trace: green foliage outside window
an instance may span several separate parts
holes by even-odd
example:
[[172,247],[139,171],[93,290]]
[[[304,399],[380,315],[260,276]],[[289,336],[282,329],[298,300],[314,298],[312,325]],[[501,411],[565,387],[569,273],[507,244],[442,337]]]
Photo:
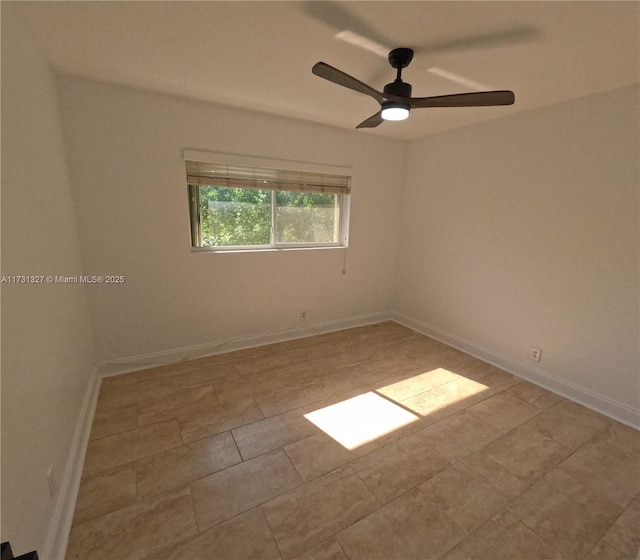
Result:
[[330,194],[281,191],[276,193],[275,234],[277,243],[329,243],[337,241],[337,217],[335,212],[337,201],[336,195]]
[[270,231],[271,213],[270,208],[271,190],[243,189],[201,186],[200,191],[202,245],[206,247],[219,246],[270,245]]
[[[200,206],[202,247],[227,246],[250,246],[271,245],[271,212],[272,190],[246,189],[206,186],[200,186]],[[275,242],[279,244],[294,243],[330,243],[337,242],[338,228],[336,207],[339,198],[333,194],[278,191],[275,195],[275,221],[274,228]]]

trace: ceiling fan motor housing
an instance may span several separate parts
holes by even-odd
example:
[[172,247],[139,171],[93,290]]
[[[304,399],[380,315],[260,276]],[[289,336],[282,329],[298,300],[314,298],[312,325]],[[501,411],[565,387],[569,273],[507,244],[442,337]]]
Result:
[[395,81],[384,86],[383,93],[386,98],[388,95],[402,97],[409,99],[411,98],[412,88],[411,84],[404,82],[400,80],[395,80]]
[[388,84],[384,86],[383,94],[385,97],[390,96],[398,96],[406,99],[406,101],[401,101],[393,100],[395,101],[386,100],[381,103],[382,110],[390,108],[402,108],[408,111],[410,110],[410,101],[412,90],[411,84],[396,79],[394,82]]

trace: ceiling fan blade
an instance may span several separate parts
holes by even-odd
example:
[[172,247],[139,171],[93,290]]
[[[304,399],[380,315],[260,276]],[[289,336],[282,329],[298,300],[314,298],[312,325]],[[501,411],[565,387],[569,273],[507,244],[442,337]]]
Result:
[[489,91],[490,87],[462,76],[437,67],[429,67],[427,72],[449,81],[454,82],[471,90],[474,90],[478,92]]
[[381,110],[379,112],[373,115],[361,123],[356,127],[357,129],[362,128],[372,128],[376,127],[382,123],[383,119],[381,115]]
[[349,30],[343,30],[336,34],[335,38],[339,39],[354,46],[358,47],[371,52],[385,59],[386,60],[391,49],[390,48],[361,35]]
[[515,96],[512,91],[504,90],[493,91],[466,93],[418,98],[411,98],[410,108],[450,107],[467,107],[508,105],[513,104],[515,100]]
[[441,52],[481,48],[487,48],[498,47],[527,42],[537,39],[542,35],[539,29],[529,26],[519,26],[511,28],[499,30],[492,32],[473,35],[462,38],[429,43],[422,44],[416,50],[423,54],[431,54]]
[[384,100],[383,94],[370,86],[343,72],[323,62],[318,62],[312,67],[312,72],[316,75],[339,85],[370,96],[380,103]]
[[[308,15],[318,21],[322,22],[332,28],[339,34],[342,32],[348,32],[354,36],[358,36],[373,44],[382,45],[387,45],[388,41],[372,27],[354,14],[340,2],[335,1],[313,0],[298,3],[302,10]],[[386,49],[384,56],[386,57],[390,49]],[[349,40],[342,37],[337,37],[350,42]]]

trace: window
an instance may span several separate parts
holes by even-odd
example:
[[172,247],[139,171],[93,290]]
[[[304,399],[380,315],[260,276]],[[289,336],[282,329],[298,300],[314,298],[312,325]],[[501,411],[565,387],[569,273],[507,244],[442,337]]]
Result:
[[202,162],[186,160],[186,168],[190,207],[192,247],[197,250],[262,249],[313,247],[343,247],[347,245],[348,198],[350,191],[350,176],[320,173]]

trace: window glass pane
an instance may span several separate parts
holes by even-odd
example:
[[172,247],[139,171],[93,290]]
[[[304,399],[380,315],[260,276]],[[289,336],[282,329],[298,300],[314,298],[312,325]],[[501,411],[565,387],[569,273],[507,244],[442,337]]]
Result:
[[206,247],[227,246],[247,246],[270,245],[271,203],[271,191],[267,190],[229,188],[222,187],[201,186],[200,193],[202,246]]
[[334,194],[316,193],[292,192],[281,191],[276,193],[275,226],[275,240],[276,244],[299,243],[337,243],[339,239],[340,212],[338,196]]

